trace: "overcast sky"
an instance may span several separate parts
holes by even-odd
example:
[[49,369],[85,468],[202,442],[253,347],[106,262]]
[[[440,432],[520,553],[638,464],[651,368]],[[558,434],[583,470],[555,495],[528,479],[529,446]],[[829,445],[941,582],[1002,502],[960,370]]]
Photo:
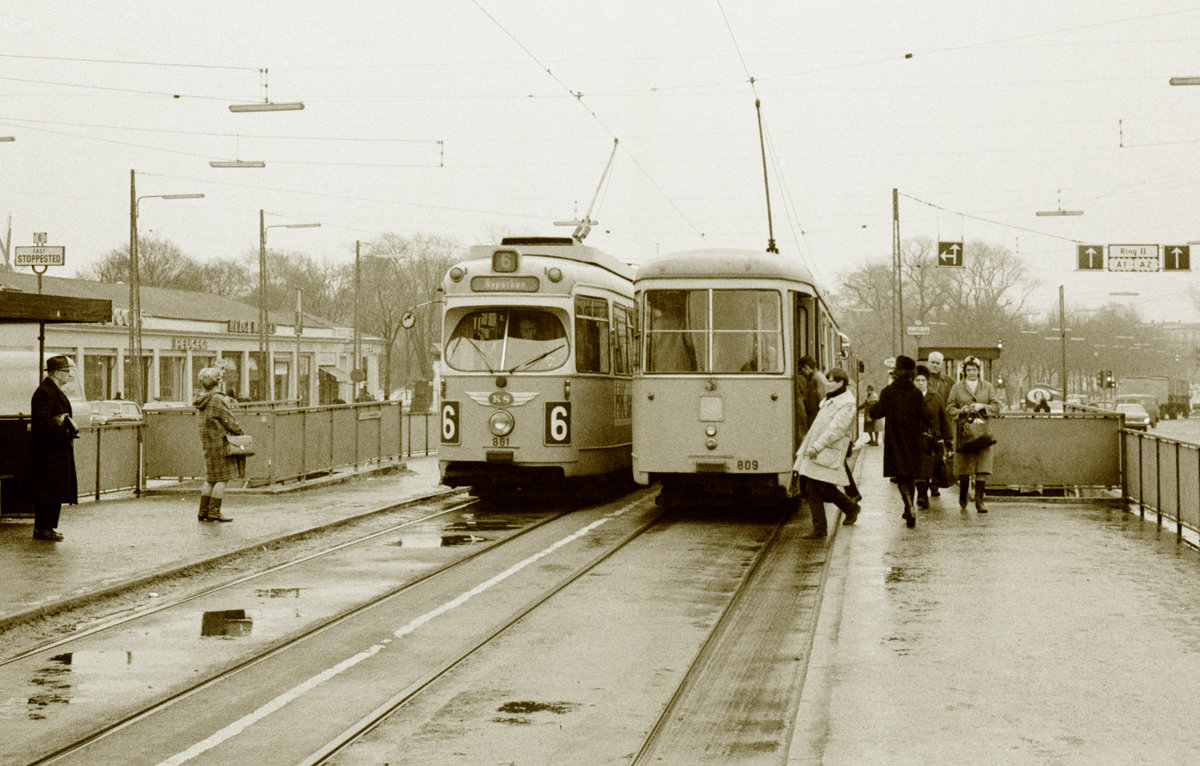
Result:
[[[1076,243],[1179,244],[1200,239],[1200,87],[1169,87],[1169,77],[1200,76],[1200,4],[1151,0],[1140,2],[796,2],[792,0],[620,0],[593,3],[534,0],[201,3],[63,0],[14,4],[0,12],[0,133],[17,139],[0,145],[0,219],[11,210],[14,245],[32,244],[34,231],[67,248],[66,276],[129,242],[130,170],[137,170],[137,195],[205,193],[204,200],[141,200],[139,225],[203,260],[258,251],[258,209],[266,209],[268,225],[321,222],[321,229],[270,229],[269,246],[349,262],[355,243],[384,233],[448,235],[467,246],[510,233],[567,234],[552,223],[585,214],[617,137],[621,142],[593,216],[600,221],[587,242],[633,263],[659,252],[709,246],[766,247],[767,223],[754,101],[761,98],[777,244],[785,256],[807,259],[827,281],[865,261],[890,259],[893,187],[901,190],[901,236],[994,241],[1018,252],[1042,287],[1035,309],[1056,305],[1057,286],[1065,283],[1069,306],[1095,307],[1111,300],[1135,303],[1147,319],[1200,321],[1188,295],[1193,275],[1075,273]],[[234,114],[227,106],[264,99],[304,102],[304,111]],[[264,160],[265,169],[212,169],[209,160]],[[1037,217],[1061,206],[1083,216]]]

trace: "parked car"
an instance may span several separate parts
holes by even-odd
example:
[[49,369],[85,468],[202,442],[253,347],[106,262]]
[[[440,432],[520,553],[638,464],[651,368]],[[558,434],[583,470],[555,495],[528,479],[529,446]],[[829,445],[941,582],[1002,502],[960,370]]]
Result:
[[1125,428],[1146,431],[1150,426],[1150,415],[1141,404],[1130,402],[1116,403],[1116,411],[1125,415]]
[[101,425],[113,423],[139,423],[143,421],[143,417],[141,409],[137,403],[130,400],[103,400],[90,402],[91,412],[90,421],[92,425]]

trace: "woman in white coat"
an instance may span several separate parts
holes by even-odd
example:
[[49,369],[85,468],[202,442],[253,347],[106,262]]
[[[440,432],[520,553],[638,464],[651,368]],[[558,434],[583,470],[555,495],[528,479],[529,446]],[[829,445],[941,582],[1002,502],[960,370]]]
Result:
[[857,412],[856,396],[848,390],[849,376],[840,368],[835,368],[826,375],[832,388],[820,402],[818,411],[797,453],[796,470],[805,481],[805,496],[812,516],[813,530],[809,537],[818,538],[827,536],[827,525],[824,503],[832,502],[845,513],[844,525],[854,524],[859,511],[859,505],[839,489],[849,483],[845,460]]

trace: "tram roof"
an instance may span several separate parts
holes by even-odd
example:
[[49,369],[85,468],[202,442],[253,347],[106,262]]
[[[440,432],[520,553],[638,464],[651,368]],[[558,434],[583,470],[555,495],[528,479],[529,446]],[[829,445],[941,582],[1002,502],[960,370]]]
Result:
[[471,259],[490,258],[494,251],[503,249],[508,250],[515,249],[523,256],[538,256],[564,259],[594,265],[613,273],[626,280],[633,281],[634,269],[614,256],[586,245],[570,237],[504,237],[499,244],[471,245],[468,254]]
[[654,258],[644,263],[638,268],[635,281],[652,278],[711,278],[728,279],[741,278],[764,279],[781,279],[800,282],[815,286],[816,282],[810,270],[796,260],[782,255],[753,250],[735,249],[699,249],[671,253]]

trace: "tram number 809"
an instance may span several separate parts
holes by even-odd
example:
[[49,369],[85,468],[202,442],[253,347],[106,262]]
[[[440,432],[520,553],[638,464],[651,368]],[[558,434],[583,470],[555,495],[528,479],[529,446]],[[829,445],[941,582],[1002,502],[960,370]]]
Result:
[[759,461],[746,459],[745,461],[740,459],[736,461],[736,469],[740,471],[758,471]]

